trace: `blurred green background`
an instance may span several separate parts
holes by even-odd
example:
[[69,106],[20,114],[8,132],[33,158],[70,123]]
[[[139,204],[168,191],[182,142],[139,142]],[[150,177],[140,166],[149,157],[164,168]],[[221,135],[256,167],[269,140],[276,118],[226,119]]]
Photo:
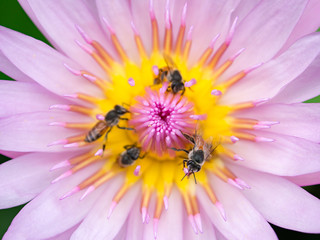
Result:
[[[38,29],[37,29],[28,17],[20,6],[17,1],[13,0],[0,0],[0,25],[10,28],[43,41],[49,44],[48,42]],[[313,240],[320,239],[320,235],[310,234],[306,234],[298,232],[288,230],[273,226],[280,240],[285,239],[300,239]],[[9,226],[12,220],[15,216],[21,209],[24,206],[20,206],[9,209],[0,210],[0,238],[1,238]],[[306,187],[305,189],[320,199],[320,186],[318,185],[316,186]],[[0,72],[0,79],[11,80],[11,78],[7,76]],[[0,164],[10,159],[0,155]],[[320,102],[320,96],[317,97],[306,102]],[[320,222],[320,215],[319,220]]]

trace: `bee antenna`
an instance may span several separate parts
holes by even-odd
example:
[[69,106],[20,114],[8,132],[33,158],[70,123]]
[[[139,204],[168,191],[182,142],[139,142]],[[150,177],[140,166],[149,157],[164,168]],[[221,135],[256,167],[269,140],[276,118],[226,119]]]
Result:
[[182,182],[184,178],[189,175],[188,173],[190,172],[187,172],[181,180]]

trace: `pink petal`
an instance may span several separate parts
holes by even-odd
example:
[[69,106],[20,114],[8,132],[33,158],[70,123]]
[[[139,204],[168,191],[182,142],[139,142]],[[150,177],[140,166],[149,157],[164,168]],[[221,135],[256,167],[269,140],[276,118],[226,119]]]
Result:
[[240,49],[245,47],[246,49],[235,62],[228,73],[232,75],[239,71],[256,64],[270,60],[280,49],[286,41],[302,14],[307,2],[303,0],[289,0],[276,3],[272,1],[261,1],[247,16],[239,25],[236,30],[235,34],[229,49],[225,56],[229,57]]
[[[226,94],[222,98],[222,103],[227,104],[235,103],[244,101],[248,101],[265,98],[270,98],[274,96],[285,86],[292,81],[299,75],[309,67],[309,66],[318,55],[320,51],[319,45],[320,45],[320,33],[315,33],[305,37],[298,41],[284,53],[276,59],[270,61],[251,73],[242,81],[230,88]],[[295,57],[299,55],[299,58]]]
[[[38,151],[50,152],[61,151],[67,151],[67,149],[60,146],[54,146],[48,147],[47,145],[57,140],[83,133],[79,130],[75,130],[54,126],[48,126],[52,122],[79,121],[79,115],[74,113],[52,112],[24,113],[5,118],[0,119],[0,128],[1,132],[0,139],[0,148],[9,151],[23,151],[27,152]],[[83,115],[82,119],[87,119]]]
[[81,224],[78,224],[76,225],[62,233],[59,234],[53,237],[51,237],[47,239],[44,240],[63,240],[70,239],[70,238],[73,233],[78,227]]
[[61,98],[60,98],[35,83],[28,83],[12,81],[0,81],[0,102],[1,108],[0,117],[4,117],[16,114],[28,112],[47,111],[49,107],[54,104],[66,104],[69,102]]
[[265,131],[271,132],[293,136],[302,138],[319,143],[320,141],[320,127],[319,123],[320,117],[320,104],[304,103],[299,103],[297,104],[266,104],[253,109],[240,112],[237,115],[237,117],[246,118],[250,118],[257,119],[265,121],[277,121],[280,123],[274,125],[269,129]]
[[[188,26],[194,26],[193,33],[192,44],[192,48],[190,54],[191,63],[192,62],[196,61],[201,55],[204,50],[208,47],[213,39],[219,34],[220,35],[215,44],[214,48],[217,49],[220,44],[225,41],[228,32],[231,24],[231,14],[238,4],[238,1],[218,1],[206,0],[201,2],[201,4],[197,1],[192,1],[188,2],[187,21]],[[202,34],[205,32],[207,34]]]
[[14,158],[24,155],[25,153],[10,151],[8,151],[0,150],[0,154],[4,155],[10,158]]
[[202,207],[208,215],[209,218],[218,230],[228,239],[256,239],[257,235],[261,239],[265,239],[269,240],[274,239],[278,239],[268,223],[243,195],[242,195],[240,191],[216,178],[214,175],[211,179],[212,184],[217,197],[225,209],[227,221],[224,221],[217,209],[210,201],[202,188],[198,188],[197,191],[198,198]]
[[78,66],[69,59],[42,42],[22,34],[0,26],[0,49],[7,58],[21,71],[49,90],[57,94],[62,95],[78,92],[84,92],[93,96],[102,97],[101,91],[86,80],[79,76],[76,76],[71,73],[65,68],[64,63],[77,69],[81,68]]
[[258,6],[258,3],[262,0],[251,0],[249,1],[243,0],[239,2],[239,3],[235,9],[232,14],[233,18],[238,17],[239,19],[239,23],[241,23],[247,16],[249,14],[254,10],[254,8]]
[[[127,237],[124,239],[131,240],[139,240],[143,239],[143,234],[144,226],[141,220],[141,215],[140,208],[138,207],[133,207],[128,217],[127,223],[126,234]],[[139,206],[140,202],[140,200],[141,199],[137,198],[134,203],[134,206]]]
[[113,239],[118,233],[121,228],[125,222],[132,208],[133,207],[138,207],[133,205],[134,201],[137,197],[139,190],[139,186],[137,185],[133,187],[128,191],[115,208],[112,214],[108,220],[108,214],[112,199],[123,181],[123,178],[118,178],[108,184],[105,190],[89,213],[72,236],[70,240],[81,239]]
[[[139,56],[135,42],[134,37],[134,33],[131,27],[131,21],[132,19],[129,4],[129,2],[125,0],[110,0],[106,1],[102,0],[97,0],[96,2],[100,17],[102,26],[105,25],[103,18],[105,18],[111,26],[122,45],[125,51],[128,55],[130,59],[136,61],[134,62],[139,62]],[[110,33],[106,27],[104,27],[106,34],[110,36]]]
[[191,226],[186,215],[187,214],[183,214],[184,220],[183,239],[186,240],[192,240],[196,239],[203,240],[214,240],[218,239],[216,235],[218,231],[214,228],[214,226],[207,215],[211,214],[212,213],[208,213],[202,208],[200,208],[201,219],[202,221],[203,232],[201,234],[200,232],[196,235]]
[[57,163],[76,154],[74,153],[32,153],[30,154],[26,154],[22,156],[6,162],[0,165],[0,209],[8,208],[23,204],[31,200],[46,188],[55,177],[59,176],[63,172],[59,171],[49,172],[50,168]]
[[[139,34],[142,40],[144,46],[148,54],[149,53],[151,52],[152,44],[152,40],[151,35],[152,37],[151,28],[151,22],[149,12],[149,1],[136,1],[131,5],[132,19],[133,23]],[[161,37],[159,41],[162,41]],[[155,1],[154,1],[155,3],[159,1]],[[161,27],[159,30],[161,31]]]
[[103,77],[105,74],[95,61],[77,45],[74,41],[76,39],[83,42],[82,38],[75,26],[76,25],[80,26],[91,38],[98,41],[104,46],[108,46],[104,36],[100,27],[96,20],[92,15],[85,3],[81,1],[76,4],[72,2],[60,0],[56,1],[48,0],[50,1],[28,1],[31,9],[45,31],[53,40],[54,45],[60,49],[68,56],[75,61],[79,63],[82,67],[86,67],[90,71]]
[[52,237],[69,229],[81,221],[87,214],[104,189],[103,187],[98,189],[88,196],[83,201],[79,201],[79,199],[84,192],[80,192],[70,197],[63,200],[58,199],[73,188],[83,180],[88,177],[100,168],[102,164],[98,163],[76,173],[60,182],[53,184],[44,191],[22,209],[13,221],[3,239],[5,240],[12,239],[21,239],[22,235],[24,239],[42,239]]
[[320,213],[320,200],[313,196],[303,189],[283,178],[268,174],[261,173],[243,168],[234,168],[236,174],[246,181],[252,188],[250,190],[242,192],[265,218],[270,222],[279,226],[298,231],[312,233],[320,233],[320,227],[319,217]]
[[292,176],[286,177],[285,178],[296,184],[300,186],[306,186],[311,185],[320,184],[320,171],[318,172],[317,172],[306,174],[296,176]]
[[264,132],[260,130],[259,136],[273,139],[276,141],[267,143],[263,142],[259,143],[246,141],[240,141],[229,147],[246,160],[235,164],[261,171],[279,175],[291,176],[298,175],[320,171],[320,151],[319,144],[300,138],[278,134]]
[[320,17],[319,13],[320,7],[320,2],[317,0],[309,0],[307,5],[303,13],[295,27],[291,33],[285,44],[280,51],[280,53],[284,51],[288,48],[296,41],[303,36],[314,32],[319,28],[320,22]]
[[0,51],[0,70],[7,75],[13,79],[24,82],[33,82],[33,80],[26,75],[17,68],[14,64],[10,62],[6,56]]
[[272,100],[272,102],[278,102],[289,103],[302,102],[310,99],[319,95],[320,89],[319,79],[320,71],[320,56],[318,56],[303,73],[298,76],[291,82],[280,91]]
[[[167,211],[163,212],[163,213],[159,221],[158,231],[157,235],[159,240],[160,239],[171,239],[180,240],[184,239],[183,220],[184,215],[183,214],[184,211],[181,196],[177,189],[173,189],[173,190],[169,198],[169,207]],[[147,239],[151,239],[153,235],[152,235]],[[149,225],[153,225],[151,224],[149,223]],[[151,210],[150,213],[152,214]]]
[[19,3],[23,9],[27,14],[32,21],[37,27],[40,31],[46,38],[50,43],[54,45],[55,49],[59,50],[60,52],[59,46],[56,46],[53,40],[46,32],[42,26],[34,13],[31,8],[28,0],[18,0]]

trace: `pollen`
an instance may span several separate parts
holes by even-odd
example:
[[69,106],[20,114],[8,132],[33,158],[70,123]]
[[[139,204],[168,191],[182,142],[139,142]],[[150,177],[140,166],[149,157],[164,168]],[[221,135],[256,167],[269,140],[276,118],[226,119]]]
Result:
[[[55,183],[96,162],[102,162],[102,168],[60,197],[63,199],[82,191],[80,200],[111,179],[119,175],[125,176],[123,184],[113,198],[108,217],[112,217],[112,212],[127,191],[135,184],[142,184],[142,189],[140,210],[143,223],[150,220],[150,209],[155,209],[153,215],[155,238],[157,234],[157,228],[163,209],[168,209],[168,201],[173,187],[178,188],[184,202],[189,222],[195,233],[202,232],[201,214],[195,190],[198,186],[202,186],[211,202],[216,206],[223,219],[227,221],[227,214],[216,196],[208,178],[212,174],[238,189],[242,190],[251,188],[225,165],[225,158],[234,161],[246,161],[229,147],[240,141],[248,141],[271,144],[274,140],[259,136],[259,130],[268,128],[279,122],[235,117],[234,113],[249,108],[253,108],[268,101],[268,99],[259,99],[234,105],[222,105],[220,100],[226,92],[260,65],[250,66],[224,81],[218,81],[245,49],[240,49],[229,56],[224,56],[230,44],[237,25],[237,17],[231,25],[226,38],[215,51],[214,45],[219,35],[215,37],[197,61],[191,65],[189,57],[192,46],[192,25],[187,30],[186,21],[187,3],[182,10],[179,32],[175,40],[171,20],[169,5],[166,10],[164,41],[160,41],[159,28],[151,0],[149,10],[151,26],[152,51],[148,53],[133,21],[131,25],[140,58],[139,64],[130,59],[109,23],[104,19],[116,56],[110,53],[100,44],[85,33],[80,26],[76,27],[83,38],[83,42],[77,41],[78,45],[92,57],[106,73],[106,79],[96,76],[85,69],[75,69],[65,64],[70,73],[87,80],[100,89],[106,96],[101,99],[82,93],[70,93],[65,97],[78,99],[79,105],[54,105],[49,108],[55,111],[70,111],[91,118],[91,122],[76,123],[64,122],[52,122],[50,126],[78,129],[83,130],[82,134],[57,140],[47,146],[58,145],[73,149],[81,148],[86,152],[73,157],[52,167],[52,171],[59,168],[69,168],[52,182]],[[193,149],[205,152],[197,157],[206,156],[196,163],[192,158]],[[150,207],[154,202],[151,196],[156,196],[155,206]],[[86,140],[90,133],[90,143]],[[194,179],[189,177],[192,173]]]

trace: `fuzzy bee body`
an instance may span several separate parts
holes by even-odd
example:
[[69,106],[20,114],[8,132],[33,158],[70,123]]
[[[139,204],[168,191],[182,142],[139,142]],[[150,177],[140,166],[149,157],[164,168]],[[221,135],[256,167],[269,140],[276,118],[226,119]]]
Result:
[[85,138],[85,141],[90,143],[91,142],[98,140],[99,138],[105,134],[108,128],[108,126],[106,122],[104,121],[99,121],[88,133]]
[[208,142],[204,141],[204,140],[201,136],[196,133],[192,136],[184,133],[182,133],[185,138],[193,144],[193,148],[189,151],[185,149],[178,149],[172,148],[173,150],[178,151],[183,151],[187,153],[188,155],[188,159],[183,159],[183,164],[184,168],[187,167],[187,171],[182,179],[183,180],[186,176],[189,177],[192,173],[193,175],[196,183],[195,173],[200,171],[204,163],[211,158],[211,155],[217,147],[217,146],[213,148],[212,144]]
[[168,90],[173,92],[175,94],[181,91],[182,91],[181,94],[182,96],[185,90],[184,82],[180,72],[175,65],[173,61],[169,56],[165,55],[164,57],[167,64],[168,65],[164,67],[159,69],[159,73],[158,74],[154,79],[154,83],[155,85],[163,83],[166,79],[170,84],[168,88]]
[[122,120],[129,120],[126,118],[121,118],[121,116],[129,112],[127,109],[119,105],[115,105],[113,109],[108,112],[105,116],[105,117],[104,121],[101,120],[98,122],[96,124],[87,134],[84,141],[87,142],[93,142],[97,140],[104,135],[105,135],[105,137],[102,149],[104,152],[105,146],[105,144],[107,140],[108,134],[112,129],[115,125],[116,126],[120,129],[131,130],[135,130],[132,128],[122,127],[118,125],[119,121]]
[[140,156],[141,150],[141,148],[134,145],[126,145],[128,146],[124,146],[124,147],[126,150],[122,152],[118,158],[118,164],[122,167],[126,167],[134,164],[134,163],[138,158],[142,158],[145,156]]

